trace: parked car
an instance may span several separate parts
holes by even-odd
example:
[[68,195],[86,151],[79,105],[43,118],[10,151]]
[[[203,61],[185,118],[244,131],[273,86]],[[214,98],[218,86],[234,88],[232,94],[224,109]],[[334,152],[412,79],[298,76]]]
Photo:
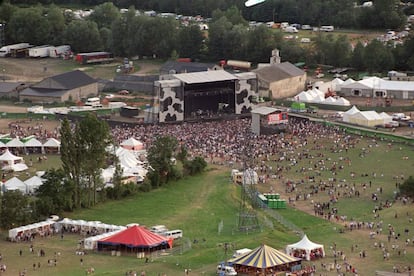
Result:
[[399,127],[399,122],[397,121],[390,121],[392,122],[385,123],[384,126],[386,128],[390,128]]
[[220,276],[222,275],[227,276],[233,276],[237,275],[237,273],[233,267],[229,266],[226,266],[221,264],[217,266],[217,274]]
[[392,116],[393,120],[398,121],[409,121],[411,119],[410,116],[406,115],[403,113],[396,113],[392,114]]

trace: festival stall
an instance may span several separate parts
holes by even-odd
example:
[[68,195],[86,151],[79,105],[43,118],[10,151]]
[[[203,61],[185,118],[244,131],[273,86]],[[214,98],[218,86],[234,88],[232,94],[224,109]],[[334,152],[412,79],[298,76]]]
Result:
[[43,186],[43,179],[36,175],[24,181],[25,184],[27,188],[27,193],[30,194],[34,193],[42,184]]
[[43,146],[45,153],[60,153],[61,142],[57,140],[54,138],[49,138],[43,145]]
[[8,238],[12,241],[22,241],[26,240],[29,241],[31,237],[38,235],[41,236],[45,236],[50,234],[53,232],[54,228],[55,221],[51,220],[48,220],[40,222],[14,228],[9,230],[9,233]]
[[42,153],[43,148],[43,144],[38,140],[36,138],[32,138],[28,140],[24,143],[25,148],[27,153]]
[[293,244],[287,245],[286,249],[286,253],[290,255],[295,257],[304,259],[308,261],[324,257],[325,255],[324,246],[320,244],[315,243],[309,240],[306,234],[305,234],[302,239],[298,242]]
[[24,182],[17,178],[18,177],[13,177],[5,182],[4,185],[4,190],[7,191],[13,191],[17,190],[21,192],[22,194],[26,194],[27,192],[27,187]]
[[290,256],[269,246],[266,245],[262,245],[245,254],[230,259],[226,262],[233,266],[237,272],[243,275],[271,275],[272,273],[285,272],[290,272],[302,269],[301,268],[301,259]]

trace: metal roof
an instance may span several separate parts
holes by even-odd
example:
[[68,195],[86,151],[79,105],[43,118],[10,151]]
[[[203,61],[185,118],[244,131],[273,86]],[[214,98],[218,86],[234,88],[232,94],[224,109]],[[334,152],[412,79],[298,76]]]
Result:
[[175,74],[173,76],[178,79],[187,84],[193,84],[200,83],[213,82],[224,81],[235,80],[238,78],[233,75],[223,70],[213,70],[215,71],[195,72],[193,73]]
[[261,106],[261,107],[256,108],[251,111],[251,113],[263,115],[267,115],[275,112],[279,110],[278,109],[270,107],[265,106]]

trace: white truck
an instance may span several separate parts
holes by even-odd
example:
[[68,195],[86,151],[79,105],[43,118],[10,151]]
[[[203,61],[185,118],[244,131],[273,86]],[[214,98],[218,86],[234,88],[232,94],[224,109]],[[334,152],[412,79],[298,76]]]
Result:
[[49,57],[50,51],[50,50],[55,47],[48,45],[41,45],[43,46],[38,46],[30,48],[29,49],[29,57],[36,58],[40,58]]
[[49,56],[53,58],[58,58],[68,54],[71,52],[71,48],[70,45],[61,45],[51,48],[50,51]]
[[0,48],[0,57],[6,57],[10,56],[12,50],[17,50],[21,49],[28,48],[31,46],[29,43],[17,43],[19,44],[6,45]]

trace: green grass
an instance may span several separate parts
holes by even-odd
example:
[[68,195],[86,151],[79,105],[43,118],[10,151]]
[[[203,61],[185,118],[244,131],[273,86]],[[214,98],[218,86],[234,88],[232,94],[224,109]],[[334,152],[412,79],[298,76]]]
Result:
[[[80,236],[67,234],[61,242],[59,237],[34,240],[34,248],[44,248],[50,257],[55,252],[62,252],[57,267],[46,267],[46,259],[28,255],[28,244],[24,243],[19,244],[0,241],[0,250],[11,274],[15,275],[20,269],[28,268],[31,275],[42,275],[49,273],[60,275],[84,275],[86,266],[94,266],[97,275],[123,275],[127,270],[147,271],[147,275],[157,275],[162,272],[171,275],[180,275],[185,268],[192,268],[192,275],[214,275],[215,265],[231,255],[232,251],[225,253],[222,245],[228,242],[236,248],[254,248],[263,243],[281,250],[288,244],[298,241],[299,237],[271,218],[264,212],[258,210],[258,216],[262,227],[260,231],[247,233],[237,231],[237,216],[240,203],[240,187],[229,182],[229,168],[211,167],[209,171],[199,176],[183,179],[156,190],[119,201],[112,201],[101,204],[91,209],[86,209],[64,215],[73,219],[98,220],[107,223],[118,224],[137,223],[148,226],[165,223],[170,229],[178,228],[183,230],[185,239],[175,245],[178,249],[188,241],[199,240],[191,249],[174,255],[154,259],[148,265],[133,256],[112,257],[106,254],[92,252],[84,257],[85,263],[84,267],[79,266],[79,257],[74,254]],[[284,179],[300,180],[315,174],[314,170],[302,173],[298,171],[301,167],[310,167],[309,162],[324,159],[327,163],[334,161],[340,162],[339,156],[351,157],[352,163],[337,173],[336,179],[346,179],[349,185],[355,184],[362,194],[359,198],[341,198],[336,205],[340,215],[346,215],[362,221],[374,221],[372,210],[378,202],[371,201],[371,195],[377,188],[382,187],[381,201],[392,200],[395,188],[393,176],[404,174],[407,178],[414,170],[414,156],[412,147],[395,144],[389,149],[386,142],[377,141],[378,146],[370,139],[363,139],[347,152],[331,152],[332,139],[319,139],[318,144],[325,146],[324,156],[299,160],[292,170],[284,174]],[[414,264],[414,247],[409,245],[406,256],[398,255],[396,251],[392,251],[390,260],[383,262],[382,251],[373,247],[374,240],[369,239],[369,230],[359,230],[340,234],[339,231],[344,225],[313,216],[289,206],[279,212],[283,217],[303,229],[311,240],[325,245],[327,257],[315,264],[320,268],[320,263],[334,263],[330,247],[336,244],[337,248],[345,253],[350,263],[357,267],[361,275],[373,275],[375,270],[386,270],[391,271],[394,264],[403,265]],[[408,219],[413,216],[412,204],[405,206],[396,201],[393,206],[380,212],[380,218],[383,222],[383,232],[387,232],[387,225],[392,224],[398,233],[404,236],[397,242],[403,248],[405,237],[403,231],[407,226],[414,233],[414,225],[409,223]],[[283,195],[285,182],[273,182],[258,185],[259,190],[268,191],[270,184]],[[58,156],[49,156],[48,161],[34,165],[40,169],[58,165]],[[320,151],[313,149],[313,139],[309,136],[308,145],[299,150],[315,154]],[[325,192],[320,191],[312,200],[324,202],[330,199]],[[311,183],[298,184],[298,192],[309,193]],[[32,263],[42,262],[40,271],[31,271]],[[383,242],[390,248],[385,235],[381,235],[374,241]],[[359,259],[359,250],[366,250],[368,255],[367,259]],[[332,177],[332,173],[328,171],[321,171],[321,179]],[[362,192],[361,184],[372,181],[372,185]],[[311,206],[311,200],[298,202],[298,205]],[[363,148],[370,150],[363,158],[359,156]],[[223,220],[223,230],[218,233],[218,225]],[[24,251],[23,257],[18,257],[18,251],[22,247]],[[281,161],[277,165],[286,166],[289,161]],[[355,172],[355,179],[350,179],[350,172]],[[352,253],[351,245],[359,245]],[[409,160],[402,160],[402,156],[409,156]],[[372,177],[373,172],[377,172],[377,178]],[[361,176],[366,172],[370,177]],[[7,230],[0,234],[6,236]]]

